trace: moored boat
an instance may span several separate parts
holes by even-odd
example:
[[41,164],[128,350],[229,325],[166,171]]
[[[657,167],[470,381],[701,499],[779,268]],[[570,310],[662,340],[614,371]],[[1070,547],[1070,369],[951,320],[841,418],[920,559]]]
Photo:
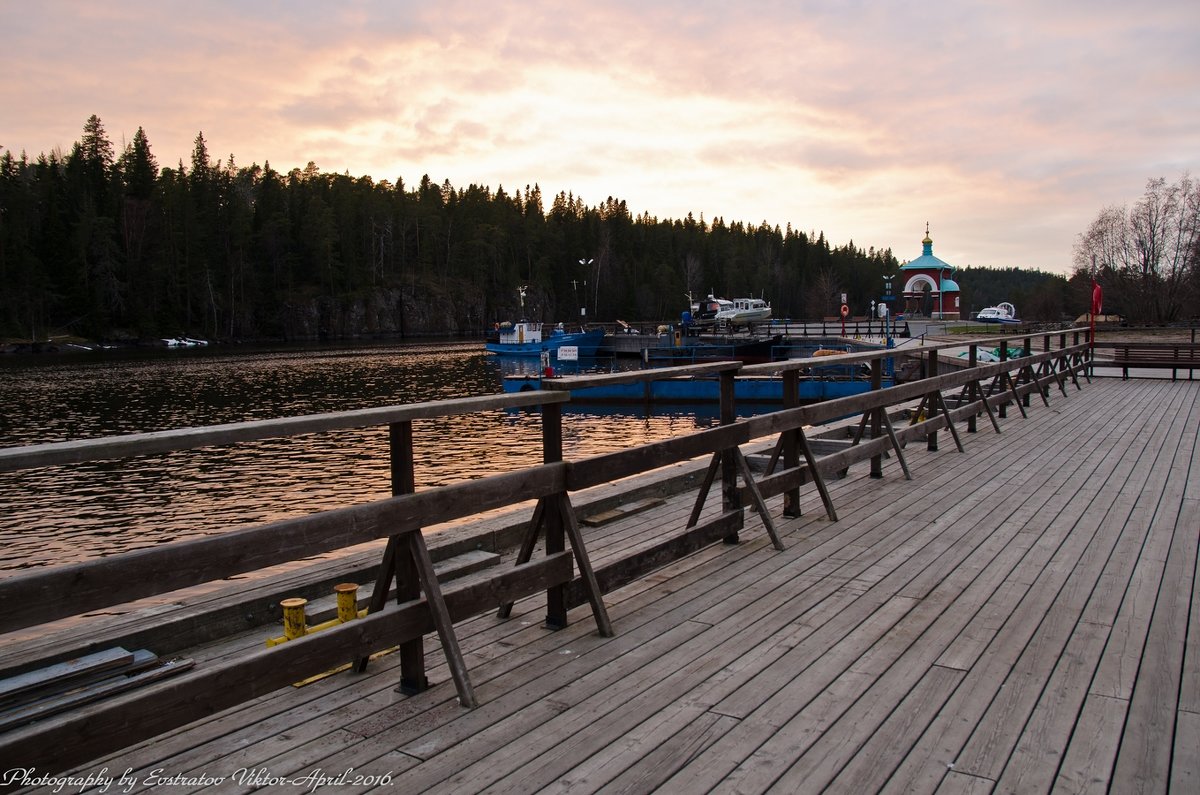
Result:
[[546,351],[557,353],[562,347],[574,347],[578,357],[590,357],[595,355],[604,338],[603,328],[568,331],[561,323],[544,333],[544,323],[523,320],[515,323],[500,324],[498,340],[485,342],[485,347],[488,352],[500,355],[537,356]]
[[[581,328],[577,331],[568,331],[562,322],[545,332],[543,323],[524,319],[514,323],[508,321],[498,325],[496,339],[486,341],[485,348],[488,352],[500,355],[521,356],[537,356],[550,351],[552,359],[557,360],[559,349],[571,347],[575,357],[594,357],[604,338],[604,330],[600,328],[591,329]],[[527,287],[522,285],[518,290],[521,313],[524,314],[524,303]]]
[[691,303],[689,324],[698,328],[719,326],[724,327],[742,327],[771,319],[771,305],[763,298],[741,298],[730,300],[709,294],[705,299]]
[[717,318],[718,324],[725,324],[736,327],[769,320],[771,316],[771,305],[762,298],[738,298],[731,301],[731,306],[719,312]]

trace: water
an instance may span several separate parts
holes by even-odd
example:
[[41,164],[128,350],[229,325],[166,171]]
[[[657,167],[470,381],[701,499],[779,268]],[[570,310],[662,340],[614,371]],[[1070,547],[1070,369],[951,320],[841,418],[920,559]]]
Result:
[[[451,343],[329,349],[240,351],[190,350],[0,360],[0,447],[437,400],[500,393],[502,373],[536,367],[536,362],[499,359],[484,352],[480,344]],[[74,562],[389,496],[390,490],[387,428],[383,426],[0,474],[0,577],[26,568]],[[509,410],[414,422],[415,474],[418,489],[530,466],[541,462],[541,422],[537,411]],[[658,411],[649,415],[637,408],[572,407],[563,412],[564,457],[570,459],[619,450],[716,425],[715,411]]]

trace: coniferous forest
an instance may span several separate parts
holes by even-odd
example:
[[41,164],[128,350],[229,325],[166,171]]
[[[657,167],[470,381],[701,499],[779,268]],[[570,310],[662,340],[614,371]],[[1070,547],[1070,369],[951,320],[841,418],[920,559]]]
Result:
[[[0,336],[33,340],[69,335],[115,340],[184,335],[222,340],[343,338],[360,336],[476,335],[518,314],[518,286],[527,286],[526,316],[547,321],[574,321],[585,307],[588,321],[653,322],[676,319],[687,306],[687,294],[762,295],[772,302],[776,318],[833,316],[844,291],[858,314],[880,293],[883,273],[895,273],[900,264],[890,250],[860,249],[852,242],[833,247],[822,233],[691,217],[669,220],[631,214],[624,201],[610,197],[595,207],[566,192],[545,201],[536,183],[513,191],[479,185],[458,187],[423,176],[416,185],[320,171],[314,163],[283,173],[266,164],[237,165],[233,156],[213,161],[202,132],[196,136],[190,162],[161,168],[141,127],[123,152],[117,152],[97,115],[90,117],[69,153],[0,155]],[[964,310],[972,297],[964,283]]]

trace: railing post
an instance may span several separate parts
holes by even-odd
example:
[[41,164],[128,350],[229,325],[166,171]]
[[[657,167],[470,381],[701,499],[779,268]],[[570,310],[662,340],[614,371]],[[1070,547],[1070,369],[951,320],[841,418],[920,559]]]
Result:
[[[929,351],[927,357],[927,377],[932,378],[938,376],[938,352],[936,348]],[[938,448],[937,430],[930,432],[927,436],[927,450],[931,452],[936,452]],[[926,417],[932,417],[935,412],[936,398],[932,392],[927,397]]]
[[[1043,336],[1043,353],[1049,353],[1051,349],[1051,334],[1048,333]],[[1051,360],[1048,357],[1047,361],[1042,364],[1043,371],[1048,373],[1053,369]],[[1042,389],[1043,397],[1049,397],[1049,386],[1044,386]]]
[[[732,451],[723,451],[721,458],[722,492],[722,504],[724,513],[732,512],[742,508],[737,485],[737,461]],[[720,396],[720,425],[732,424],[736,419],[735,398],[735,370],[723,370],[719,374]],[[738,534],[734,533],[724,538],[725,543],[734,544],[738,542]]]
[[[389,448],[391,479],[391,491],[393,496],[415,493],[415,472],[413,450],[413,428],[411,420],[406,420],[389,424]],[[419,599],[421,595],[419,575],[411,555],[407,553],[408,544],[394,535],[389,541],[389,552],[394,565],[396,582],[396,597],[398,603]],[[401,644],[399,652],[401,663],[401,691],[410,694],[422,691],[428,688],[422,637]],[[386,590],[391,583],[384,583],[381,603],[386,601]],[[376,599],[373,593],[371,612],[375,612]],[[419,528],[412,532],[422,532]]]
[[[799,373],[795,368],[784,371],[783,380],[783,405],[785,409],[799,407]],[[783,446],[783,456],[785,469],[794,469],[799,466],[798,431],[793,429],[787,431],[784,435]],[[783,516],[791,518],[801,517],[799,486],[786,492],[784,496],[784,505]]]
[[[977,361],[978,345],[975,343],[970,343],[968,351],[968,368],[973,369],[977,367]],[[967,429],[968,433],[977,433],[977,415],[973,412],[968,416],[967,423]],[[976,394],[978,387],[978,381],[972,381],[968,387],[968,399],[972,401],[983,396]]]
[[[1032,337],[1028,335],[1024,337],[1023,346],[1023,355],[1026,357],[1030,356],[1032,351]],[[1025,408],[1030,407],[1031,394],[1028,391],[1024,396],[1022,401]]]
[[[882,357],[871,359],[871,390],[876,392],[882,388],[882,376],[883,362]],[[886,406],[872,410],[871,429],[871,436],[872,440],[879,438],[882,432],[881,411],[887,411]],[[883,478],[882,467],[882,452],[871,457],[870,478]]]
[[[1002,363],[1008,360],[1008,348],[1006,339],[1001,339],[999,349],[999,358]],[[1007,417],[1007,410],[1008,400],[1006,399],[999,404],[998,409],[998,417],[1002,419]],[[1010,378],[1007,372],[1001,374],[1002,383]]]
[[[562,431],[561,404],[556,403],[542,405],[543,464],[562,462]],[[550,587],[547,591],[547,608],[546,627],[553,629],[561,629],[567,626],[566,586],[561,584]],[[565,530],[560,512],[556,510],[545,510],[546,555],[551,555],[565,551]]]

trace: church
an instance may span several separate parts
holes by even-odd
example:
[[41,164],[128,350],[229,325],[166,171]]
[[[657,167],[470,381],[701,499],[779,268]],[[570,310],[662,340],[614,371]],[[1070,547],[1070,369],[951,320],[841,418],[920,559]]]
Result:
[[933,241],[930,237],[927,222],[922,255],[901,267],[902,290],[901,294],[902,310],[906,316],[920,316],[941,320],[960,320],[960,289],[953,277],[955,268],[932,254]]

